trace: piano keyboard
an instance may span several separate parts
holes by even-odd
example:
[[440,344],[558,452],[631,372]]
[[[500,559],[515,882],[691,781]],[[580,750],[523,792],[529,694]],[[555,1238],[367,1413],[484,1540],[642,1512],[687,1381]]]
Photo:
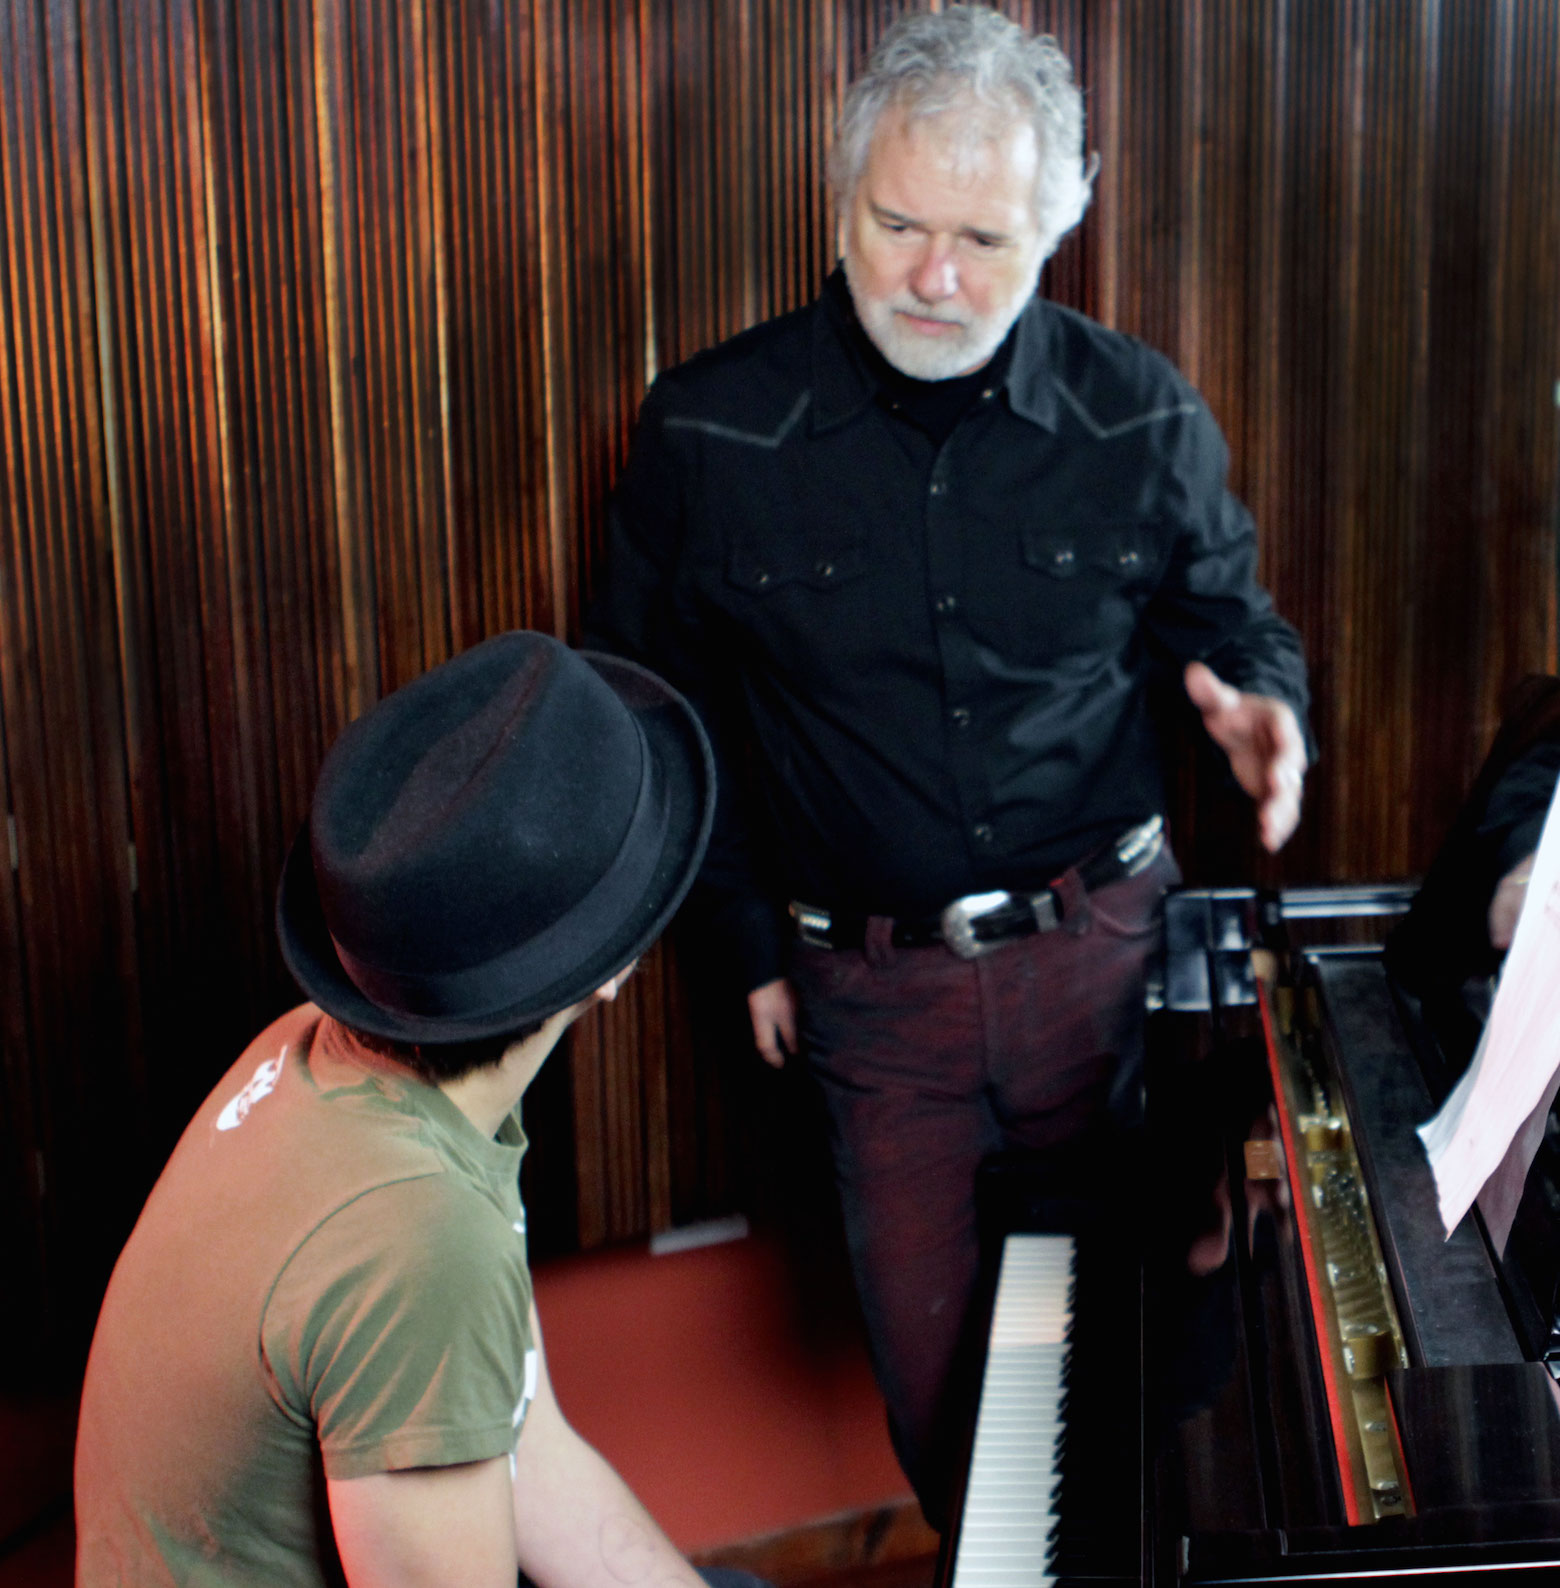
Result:
[[1069,1365],[1074,1273],[1074,1239],[1068,1235],[1010,1234],[1004,1244],[951,1588],[1047,1588],[1058,1580],[1050,1568],[1058,1514],[1056,1501],[1061,1482],[1060,1438]]

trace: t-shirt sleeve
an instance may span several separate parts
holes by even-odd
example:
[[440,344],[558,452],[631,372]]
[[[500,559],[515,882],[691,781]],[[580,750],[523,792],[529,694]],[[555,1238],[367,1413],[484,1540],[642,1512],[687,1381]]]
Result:
[[441,1466],[491,1458],[513,1451],[535,1378],[529,1369],[531,1292],[523,1238],[482,1195],[439,1174],[383,1185],[356,1198],[319,1225],[295,1252],[273,1288],[262,1322],[260,1347],[276,1393],[289,1413],[313,1423],[328,1478],[340,1479],[420,1466]]

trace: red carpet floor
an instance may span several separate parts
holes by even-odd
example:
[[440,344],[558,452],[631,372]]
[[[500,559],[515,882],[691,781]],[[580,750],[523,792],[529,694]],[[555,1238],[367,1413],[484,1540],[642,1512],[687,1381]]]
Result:
[[810,1317],[784,1253],[773,1242],[751,1238],[655,1258],[640,1248],[545,1264],[534,1277],[554,1389],[570,1421],[618,1470],[680,1547],[693,1551],[907,1498],[910,1491],[889,1447],[882,1409],[857,1327],[836,1308],[821,1307]]

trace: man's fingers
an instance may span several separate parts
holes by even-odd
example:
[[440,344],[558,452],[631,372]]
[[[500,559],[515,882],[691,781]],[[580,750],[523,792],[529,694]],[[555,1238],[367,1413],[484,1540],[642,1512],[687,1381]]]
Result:
[[754,1026],[754,1041],[756,1049],[766,1063],[775,1068],[783,1068],[786,1056],[781,1046],[781,1041],[776,1025],[767,1021],[761,1024],[755,1017]]
[[1259,823],[1261,840],[1268,852],[1277,852],[1293,833],[1298,825],[1300,810],[1299,791],[1273,797],[1262,804]]
[[1291,756],[1281,755],[1276,758],[1269,771],[1269,789],[1272,798],[1299,800],[1303,791],[1304,763]]
[[776,1023],[776,1032],[780,1045],[787,1054],[793,1054],[797,1051],[796,1014],[794,999],[787,998],[779,1013]]
[[1265,848],[1276,853],[1294,832],[1299,823],[1302,807],[1305,759],[1302,745],[1294,755],[1280,755],[1270,771],[1269,782],[1271,793],[1262,803],[1260,813],[1260,836]]
[[1307,758],[1303,740],[1294,714],[1284,703],[1269,701],[1269,730],[1272,747],[1267,776],[1268,797],[1262,802],[1261,839],[1271,853],[1280,849],[1297,827],[1300,818]]
[[1521,913],[1534,864],[1534,856],[1530,854],[1509,871],[1498,883],[1487,914],[1487,922],[1491,945],[1498,950],[1508,950],[1513,940],[1516,926]]
[[776,1069],[784,1066],[786,1054],[781,1045],[782,1035],[773,1019],[765,1012],[754,1010],[752,1014],[753,1034],[755,1047],[765,1062]]
[[1275,745],[1275,760],[1278,764],[1285,786],[1299,790],[1309,763],[1304,740],[1295,712],[1286,702],[1270,700],[1272,728]]
[[1204,716],[1229,710],[1239,703],[1240,692],[1225,682],[1205,664],[1193,661],[1186,666],[1183,676],[1184,686],[1191,701]]
[[754,989],[747,995],[755,1046],[766,1063],[775,1068],[783,1068],[787,1055],[796,1050],[796,1007],[794,991],[788,981],[781,978]]

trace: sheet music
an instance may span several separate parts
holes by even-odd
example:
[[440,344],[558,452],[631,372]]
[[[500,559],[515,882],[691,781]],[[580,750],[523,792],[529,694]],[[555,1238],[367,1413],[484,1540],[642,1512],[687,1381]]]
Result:
[[1521,915],[1502,971],[1491,1013],[1471,1065],[1436,1116],[1418,1128],[1435,1177],[1442,1221],[1449,1235],[1477,1199],[1497,1249],[1503,1251],[1524,1182],[1560,1081],[1560,814],[1559,790],[1548,811]]

